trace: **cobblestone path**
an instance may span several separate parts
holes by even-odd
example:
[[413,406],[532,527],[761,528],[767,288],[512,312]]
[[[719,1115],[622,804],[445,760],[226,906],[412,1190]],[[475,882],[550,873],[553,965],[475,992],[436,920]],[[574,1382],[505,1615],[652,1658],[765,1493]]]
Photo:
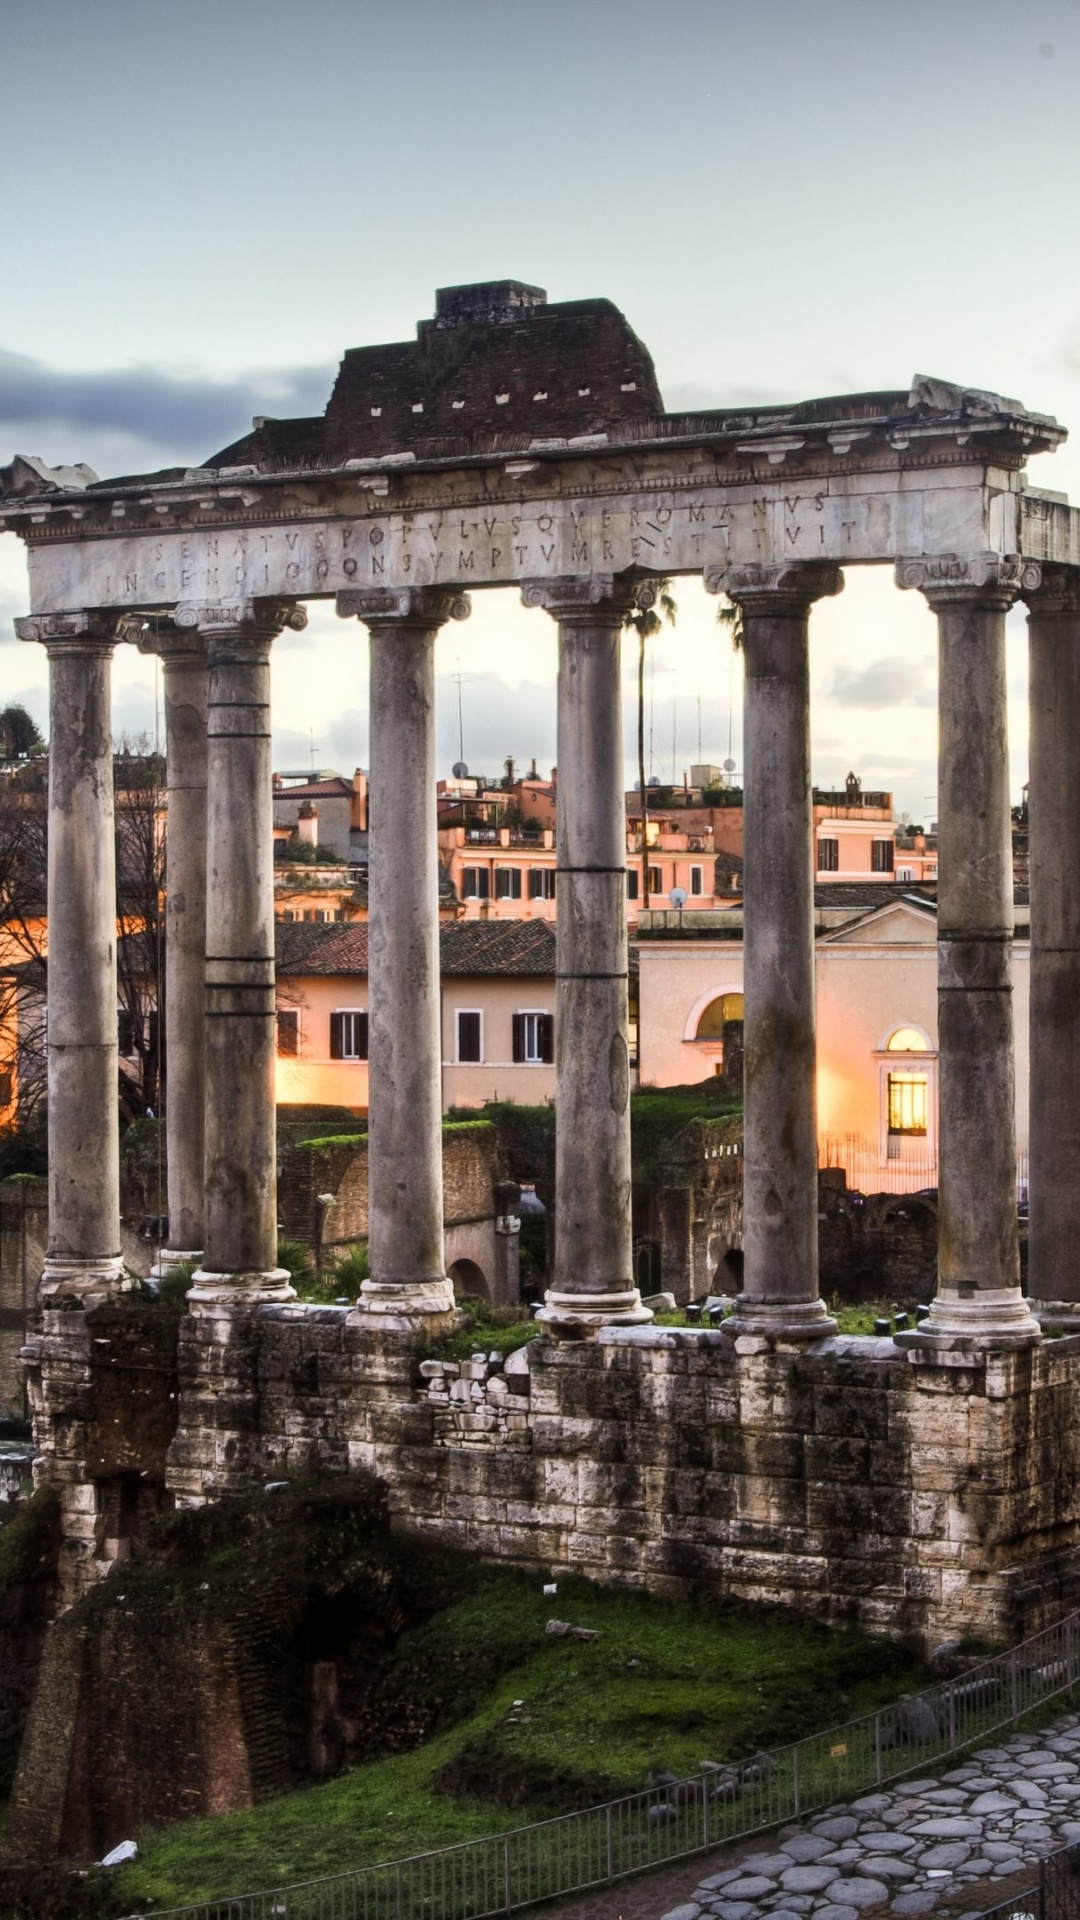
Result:
[[803,1825],[787,1825],[765,1842],[684,1863],[545,1909],[546,1920],[860,1920],[867,1914],[878,1920],[914,1920],[924,1915],[976,1914],[1033,1882],[1040,1857],[1080,1839],[1080,1715],[1070,1715],[1037,1734],[1016,1734],[935,1778],[909,1780],[823,1811]]

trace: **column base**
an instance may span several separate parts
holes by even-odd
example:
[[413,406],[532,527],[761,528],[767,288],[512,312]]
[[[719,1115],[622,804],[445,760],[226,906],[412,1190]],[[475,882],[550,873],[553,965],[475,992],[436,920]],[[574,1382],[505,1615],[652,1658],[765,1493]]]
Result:
[[454,1316],[457,1312],[452,1283],[449,1278],[432,1277],[414,1282],[387,1282],[370,1279],[362,1281],[359,1297],[350,1317],[350,1321],[388,1330],[411,1331],[437,1317]]
[[249,1270],[232,1273],[216,1272],[199,1267],[192,1276],[192,1285],[186,1297],[190,1309],[284,1303],[297,1298],[287,1269]]
[[538,1322],[550,1325],[555,1331],[561,1326],[583,1332],[605,1326],[629,1326],[649,1324],[653,1318],[653,1311],[643,1305],[639,1291],[636,1287],[603,1293],[573,1292],[551,1289],[546,1291],[544,1304],[535,1317]]
[[203,1257],[203,1249],[183,1250],[163,1247],[159,1251],[158,1262],[151,1268],[149,1278],[160,1282],[178,1267],[188,1265],[195,1269],[200,1267]]
[[798,1341],[813,1341],[830,1337],[838,1332],[838,1323],[828,1312],[821,1298],[806,1302],[760,1302],[740,1296],[736,1301],[733,1314],[721,1322],[721,1330],[731,1338],[750,1337],[769,1340]]
[[1030,1299],[1028,1303],[1031,1313],[1042,1324],[1051,1325],[1069,1333],[1080,1332],[1080,1301],[1074,1300],[1059,1301]]
[[87,1308],[93,1307],[132,1290],[135,1284],[134,1277],[127,1272],[122,1257],[118,1256],[95,1260],[77,1257],[47,1255],[39,1285],[39,1301],[42,1306],[62,1306],[66,1304]]
[[894,1334],[896,1346],[944,1351],[1005,1350],[1033,1345],[1042,1338],[1041,1328],[1019,1286],[990,1288],[968,1288],[962,1296],[956,1289],[940,1289],[932,1303],[929,1318],[917,1328]]

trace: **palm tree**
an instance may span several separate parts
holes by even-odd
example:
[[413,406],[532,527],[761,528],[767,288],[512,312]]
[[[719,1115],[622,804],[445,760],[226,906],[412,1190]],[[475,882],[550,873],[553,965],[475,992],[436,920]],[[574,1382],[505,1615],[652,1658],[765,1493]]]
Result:
[[677,605],[671,592],[672,579],[664,577],[656,580],[657,600],[653,607],[633,610],[625,616],[624,627],[636,631],[638,638],[638,682],[637,733],[639,788],[641,797],[642,906],[645,911],[649,906],[648,794],[645,770],[644,725],[645,653],[646,641],[661,631],[664,624],[675,625]]

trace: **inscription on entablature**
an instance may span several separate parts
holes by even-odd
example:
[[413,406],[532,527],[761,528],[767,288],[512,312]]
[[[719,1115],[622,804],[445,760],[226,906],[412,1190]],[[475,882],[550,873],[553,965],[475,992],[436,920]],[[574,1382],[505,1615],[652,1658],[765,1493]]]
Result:
[[93,605],[155,607],[190,598],[207,600],[280,595],[304,598],[330,595],[346,587],[441,584],[497,585],[549,576],[640,568],[660,574],[693,573],[709,565],[791,561],[884,562],[921,552],[974,551],[988,547],[984,494],[978,485],[938,487],[802,489],[758,482],[751,486],[705,487],[694,493],[635,493],[619,498],[543,499],[430,511],[394,509],[265,526],[212,527],[43,542],[29,552],[34,611]]

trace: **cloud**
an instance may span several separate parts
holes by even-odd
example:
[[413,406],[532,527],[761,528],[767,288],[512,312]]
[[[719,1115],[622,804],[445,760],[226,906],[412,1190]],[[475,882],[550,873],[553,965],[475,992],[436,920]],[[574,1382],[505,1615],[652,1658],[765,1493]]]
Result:
[[933,707],[936,695],[925,665],[900,655],[890,655],[859,669],[840,663],[835,666],[829,683],[823,691],[824,697],[840,706],[873,710],[907,707]]
[[85,458],[100,471],[116,471],[115,460],[177,465],[202,460],[249,429],[253,414],[303,415],[323,411],[333,382],[334,369],[319,367],[252,370],[216,379],[200,369],[171,371],[151,364],[96,372],[66,371],[0,349],[0,465],[15,452],[39,453],[52,461]]

